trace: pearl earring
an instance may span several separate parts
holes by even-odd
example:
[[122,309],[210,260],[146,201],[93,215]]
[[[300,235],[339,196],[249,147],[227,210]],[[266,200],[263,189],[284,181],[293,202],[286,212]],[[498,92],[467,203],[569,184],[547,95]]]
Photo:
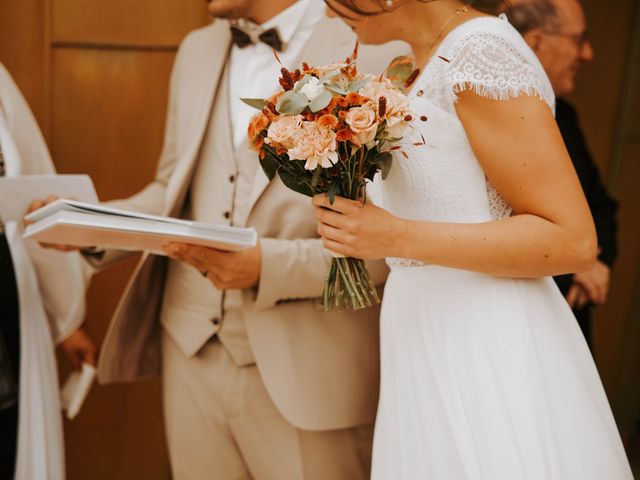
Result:
[[393,7],[393,2],[394,4],[393,0],[386,0],[386,6],[389,8]]

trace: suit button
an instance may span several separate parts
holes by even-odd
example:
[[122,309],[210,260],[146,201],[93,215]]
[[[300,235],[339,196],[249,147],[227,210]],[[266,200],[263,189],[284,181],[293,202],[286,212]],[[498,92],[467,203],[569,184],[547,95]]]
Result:
[[236,176],[232,175],[229,178],[229,180],[232,184],[235,180],[235,177]]
[[229,211],[225,211],[223,215],[225,219],[229,219],[230,217],[230,213]]
[[221,324],[221,322],[220,318],[216,317],[211,320],[214,325],[216,325],[216,326]]

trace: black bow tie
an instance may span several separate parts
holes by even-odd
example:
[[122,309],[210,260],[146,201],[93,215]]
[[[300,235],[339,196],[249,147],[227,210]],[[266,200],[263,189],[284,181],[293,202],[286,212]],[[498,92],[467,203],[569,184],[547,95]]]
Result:
[[[283,43],[276,28],[271,28],[259,34],[257,38],[260,42],[264,43],[277,51],[283,51]],[[233,25],[229,28],[231,29],[232,39],[233,43],[240,48],[244,48],[250,45],[254,44],[252,37],[246,32],[237,26]]]

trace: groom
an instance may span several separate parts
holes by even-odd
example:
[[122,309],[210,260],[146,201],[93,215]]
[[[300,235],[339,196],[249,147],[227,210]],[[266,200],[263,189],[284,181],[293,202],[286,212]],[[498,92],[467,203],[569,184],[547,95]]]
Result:
[[[322,313],[317,305],[329,259],[316,235],[316,223],[309,199],[286,189],[279,180],[268,181],[245,140],[246,128],[254,112],[239,101],[240,97],[263,97],[276,92],[279,67],[273,49],[285,66],[293,67],[303,61],[318,65],[343,60],[352,50],[356,39],[341,22],[324,17],[324,3],[318,0],[212,0],[208,3],[214,24],[191,33],[180,46],[172,74],[165,142],[155,180],[135,196],[113,203],[120,208],[256,229],[261,240],[255,248],[233,254],[184,244],[170,248],[170,259],[144,254],[117,309],[100,357],[99,376],[102,382],[130,381],[162,372],[167,436],[173,473],[175,479],[363,479],[368,477],[373,421],[376,409],[378,382],[378,309],[370,309],[354,313]],[[380,73],[397,52],[397,46],[362,50],[360,68]],[[92,263],[103,268],[123,255],[110,250]],[[386,270],[377,264],[376,278],[383,280]]]

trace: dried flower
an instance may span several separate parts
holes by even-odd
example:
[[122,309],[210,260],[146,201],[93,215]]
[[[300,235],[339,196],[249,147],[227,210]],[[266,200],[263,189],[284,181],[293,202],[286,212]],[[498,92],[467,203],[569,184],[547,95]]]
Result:
[[281,67],[281,73],[282,75],[279,81],[280,84],[285,91],[289,91],[294,88],[295,82],[291,73],[291,72],[284,67]]

